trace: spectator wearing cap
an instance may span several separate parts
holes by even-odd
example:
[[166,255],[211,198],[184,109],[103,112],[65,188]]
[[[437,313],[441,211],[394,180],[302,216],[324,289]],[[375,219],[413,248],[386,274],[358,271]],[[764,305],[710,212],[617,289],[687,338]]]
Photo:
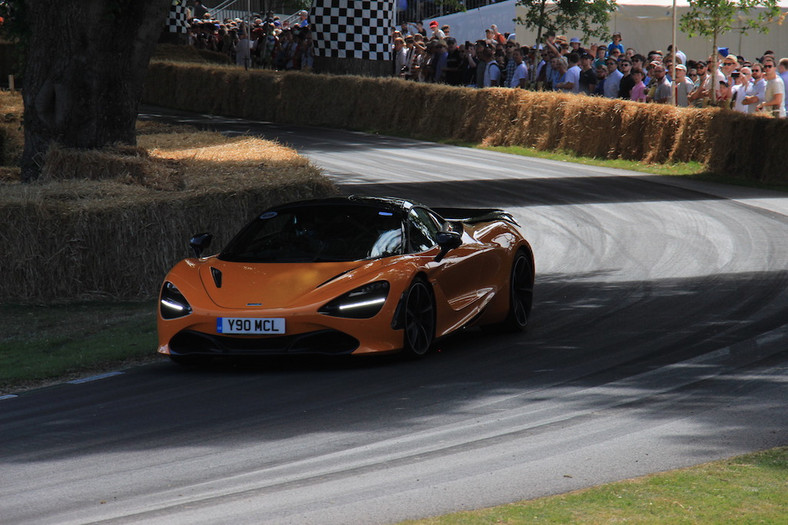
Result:
[[569,52],[576,52],[580,58],[586,51],[581,45],[580,39],[576,37],[572,37],[569,41]]
[[308,19],[308,12],[305,10],[301,10],[297,13],[299,14],[299,20],[297,24],[297,26],[302,27],[300,28],[308,29],[310,26]]
[[654,91],[650,98],[647,97],[647,102],[651,102],[663,104],[670,101],[671,93],[671,85],[666,76],[666,71],[663,63],[655,60],[652,64],[653,83]]
[[696,90],[702,86],[707,76],[707,69],[706,62],[702,61],[697,61],[695,64],[695,68],[696,78],[693,80]]
[[676,95],[676,105],[682,107],[689,107],[689,95],[694,89],[694,85],[692,81],[687,78],[687,70],[686,66],[682,64],[675,65],[676,78],[673,84]]
[[447,37],[445,41],[447,48],[447,57],[446,64],[444,68],[444,79],[447,84],[457,86],[463,83],[462,77],[463,75],[463,55],[454,37]]
[[432,20],[429,25],[431,31],[432,31],[430,39],[445,39],[445,35],[443,31],[439,28],[439,24],[436,20]]
[[744,100],[741,101],[747,109],[747,113],[751,114],[755,113],[755,107],[766,99],[766,81],[763,77],[763,65],[759,62],[755,62],[750,68],[750,75],[752,76],[752,80],[746,90]]
[[739,66],[737,57],[731,53],[729,54],[722,60],[721,71],[724,76],[725,85],[721,85],[717,99],[723,101],[731,100],[732,88],[735,83],[735,79],[733,79],[732,74],[736,71]]
[[485,45],[489,47],[495,47],[494,34],[492,30],[493,29],[489,29],[489,28],[485,30],[485,36],[484,41]]
[[588,53],[583,53],[580,57],[580,67],[581,71],[579,77],[580,93],[590,95],[594,94],[597,82],[597,75],[592,67],[593,59],[592,55]]
[[[690,102],[699,107],[704,107],[709,101],[711,97],[713,78],[710,63],[705,63],[706,67],[704,68],[705,76],[702,77],[702,80],[699,79],[699,85],[689,97]],[[716,73],[716,83],[725,82],[725,75],[718,69],[713,73]],[[716,98],[719,100],[720,91],[719,87],[716,92],[717,96]],[[698,73],[702,75],[699,62],[698,67]],[[711,56],[710,61],[715,57]]]
[[619,94],[620,82],[624,75],[619,71],[617,61],[613,58],[609,56],[606,60],[607,74],[604,85],[604,96],[607,98],[617,98],[618,94]]
[[622,44],[622,36],[620,32],[615,32],[612,36],[612,41],[607,46],[607,56],[609,57],[614,49],[617,49],[622,56],[625,52],[624,46]]

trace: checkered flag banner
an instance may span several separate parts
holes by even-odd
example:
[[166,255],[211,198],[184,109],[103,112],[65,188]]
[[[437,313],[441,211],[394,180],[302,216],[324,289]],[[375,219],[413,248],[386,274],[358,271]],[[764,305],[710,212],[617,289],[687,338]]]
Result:
[[176,0],[171,3],[167,24],[168,32],[173,33],[187,33],[188,26],[187,21],[187,8],[180,0]]
[[317,56],[337,58],[351,58],[371,60],[390,60],[391,31],[395,24],[395,0],[317,0],[312,8],[309,20],[314,34],[315,52]]

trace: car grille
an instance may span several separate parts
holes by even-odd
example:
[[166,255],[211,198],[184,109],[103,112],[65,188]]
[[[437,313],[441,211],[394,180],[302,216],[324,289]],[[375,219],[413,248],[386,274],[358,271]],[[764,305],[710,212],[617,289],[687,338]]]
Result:
[[227,356],[315,354],[324,355],[338,355],[352,353],[359,345],[359,341],[350,335],[334,330],[324,330],[297,335],[268,337],[234,337],[210,334],[192,331],[183,331],[174,336],[169,344],[170,350],[174,355],[204,355]]

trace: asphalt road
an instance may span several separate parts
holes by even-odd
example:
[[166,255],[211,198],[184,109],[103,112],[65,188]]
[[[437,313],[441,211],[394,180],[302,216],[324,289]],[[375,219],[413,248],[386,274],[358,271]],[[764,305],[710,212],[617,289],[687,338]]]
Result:
[[530,331],[522,335],[488,335],[472,329],[440,342],[437,353],[415,363],[390,359],[269,361],[214,370],[189,370],[164,362],[82,382],[62,384],[0,399],[0,523],[292,523],[305,524],[384,523],[548,495],[788,443],[788,195],[756,190],[677,181],[638,174],[356,133],[252,123],[233,119],[209,119],[230,134],[251,131],[288,142],[319,165],[348,192],[403,196],[434,205],[501,206],[514,213],[534,247],[537,272],[535,310]]

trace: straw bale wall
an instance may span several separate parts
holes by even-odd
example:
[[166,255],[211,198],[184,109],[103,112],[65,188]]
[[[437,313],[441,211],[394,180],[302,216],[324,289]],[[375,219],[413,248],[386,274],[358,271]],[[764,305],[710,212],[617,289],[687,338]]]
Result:
[[69,188],[74,200],[41,199],[34,187],[29,199],[0,206],[0,242],[4,247],[3,279],[0,283],[0,300],[21,303],[108,297],[119,299],[137,299],[154,297],[166,272],[176,261],[190,256],[187,239],[203,230],[214,233],[213,248],[220,248],[259,211],[277,203],[332,194],[335,188],[326,180],[323,184],[316,177],[306,180],[295,180],[290,184],[263,185],[240,191],[236,190],[204,192],[184,195],[176,193],[142,193],[135,195],[116,183],[107,183],[103,188],[105,199],[79,199],[80,193],[91,194],[97,192],[95,183],[74,183]]
[[545,150],[564,150],[580,155],[609,159],[621,158],[652,163],[698,161],[717,175],[771,182],[786,182],[788,170],[779,169],[788,137],[788,120],[744,115],[729,110],[682,108],[554,93],[499,88],[482,90],[410,82],[395,78],[318,75],[298,72],[286,74],[229,67],[152,62],[149,69],[144,102],[178,109],[296,124],[363,130],[437,140],[448,139],[493,145],[519,145]]

